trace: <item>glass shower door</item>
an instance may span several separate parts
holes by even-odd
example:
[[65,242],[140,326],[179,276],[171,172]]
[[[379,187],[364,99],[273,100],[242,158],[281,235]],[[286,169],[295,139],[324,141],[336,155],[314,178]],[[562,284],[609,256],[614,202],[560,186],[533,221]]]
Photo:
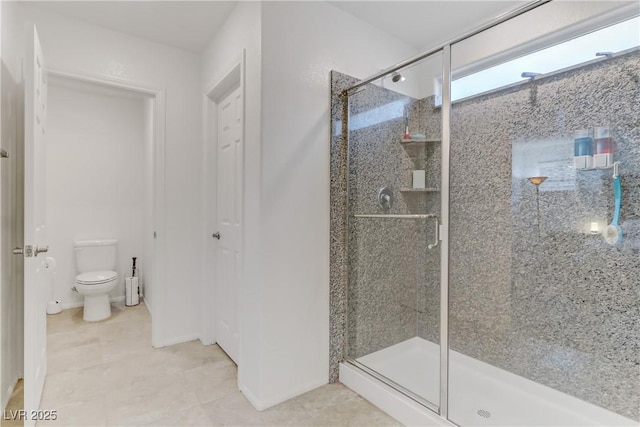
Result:
[[435,90],[442,74],[442,53],[438,52],[416,63],[385,76],[350,93],[348,99],[348,296],[346,359],[387,383],[437,411],[439,403],[440,350],[439,345],[440,257],[438,235],[440,215],[440,146],[441,130],[439,100]]

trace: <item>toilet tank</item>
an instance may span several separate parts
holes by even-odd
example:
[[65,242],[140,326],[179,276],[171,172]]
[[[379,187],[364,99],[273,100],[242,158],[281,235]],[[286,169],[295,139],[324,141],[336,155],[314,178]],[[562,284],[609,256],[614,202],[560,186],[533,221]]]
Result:
[[74,249],[77,269],[79,273],[95,271],[115,271],[117,250],[117,240],[113,239],[104,239],[102,240],[86,240],[74,242]]

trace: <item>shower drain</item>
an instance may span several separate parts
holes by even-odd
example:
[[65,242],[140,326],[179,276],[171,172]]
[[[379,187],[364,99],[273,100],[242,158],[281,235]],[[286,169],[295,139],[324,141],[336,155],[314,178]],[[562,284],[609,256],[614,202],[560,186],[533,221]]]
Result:
[[481,409],[477,411],[477,414],[482,417],[486,418],[490,418],[491,417],[491,413],[488,411]]

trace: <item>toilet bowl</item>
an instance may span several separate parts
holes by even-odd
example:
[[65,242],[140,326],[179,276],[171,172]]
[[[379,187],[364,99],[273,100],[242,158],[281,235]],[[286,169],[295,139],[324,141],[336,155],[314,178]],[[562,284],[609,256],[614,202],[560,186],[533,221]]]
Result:
[[113,271],[99,271],[95,272],[82,273],[76,277],[75,288],[79,294],[84,296],[84,308],[83,319],[86,321],[98,321],[110,317],[111,312],[109,294],[116,286],[118,282],[117,272]]
[[117,241],[109,238],[109,240],[98,240],[78,241],[74,243],[78,273],[73,290],[84,297],[83,320],[88,321],[99,321],[111,316],[110,297],[109,293],[118,285],[118,275],[115,268]]

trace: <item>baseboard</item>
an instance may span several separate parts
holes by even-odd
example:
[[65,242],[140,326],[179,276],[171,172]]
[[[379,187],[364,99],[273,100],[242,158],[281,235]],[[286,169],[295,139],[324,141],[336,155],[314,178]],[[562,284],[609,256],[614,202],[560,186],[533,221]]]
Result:
[[210,340],[203,338],[202,334],[201,336],[200,334],[198,338],[202,345],[207,346],[213,345],[217,343],[218,342],[214,339],[215,340]]
[[292,391],[271,397],[266,400],[259,400],[245,385],[240,385],[240,389],[250,403],[259,411],[267,409],[290,399],[301,395],[317,388],[325,385],[328,383],[326,379],[322,380],[318,380],[296,388]]
[[261,403],[259,399],[243,384],[239,384],[239,389],[241,392],[250,403],[257,409],[261,406]]
[[151,318],[153,319],[153,310],[149,300],[141,297],[141,301],[144,305]]
[[164,340],[163,346],[169,346],[196,340],[199,340],[199,334],[195,333],[193,334],[189,334],[182,336],[169,338]]

